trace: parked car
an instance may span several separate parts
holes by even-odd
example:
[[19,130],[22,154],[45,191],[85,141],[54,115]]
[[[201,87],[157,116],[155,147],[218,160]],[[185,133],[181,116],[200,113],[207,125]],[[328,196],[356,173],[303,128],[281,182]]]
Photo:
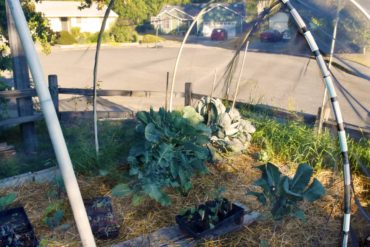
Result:
[[260,40],[263,42],[274,42],[281,41],[283,36],[279,31],[272,29],[268,29],[260,34]]
[[221,28],[215,28],[217,29],[213,29],[211,36],[211,40],[218,41],[223,41],[228,39],[228,35],[226,30]]

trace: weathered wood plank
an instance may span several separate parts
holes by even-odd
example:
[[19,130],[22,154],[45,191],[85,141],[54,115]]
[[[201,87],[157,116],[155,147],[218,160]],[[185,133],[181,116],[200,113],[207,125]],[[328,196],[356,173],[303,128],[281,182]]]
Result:
[[33,182],[41,183],[50,182],[54,180],[57,176],[60,176],[60,172],[58,168],[57,167],[53,167],[41,171],[35,172],[31,172],[7,178],[0,180],[0,187],[1,189],[18,187],[26,183]]
[[[92,111],[85,111],[83,112],[60,112],[59,116],[61,121],[67,121],[75,119],[90,119],[94,116]],[[125,112],[116,112],[100,111],[98,112],[97,113],[98,119],[125,119],[134,117],[134,113],[129,111]]]
[[[204,239],[196,240],[183,233],[178,227],[177,225],[163,228],[153,233],[141,236],[137,238],[113,245],[111,247],[138,247],[136,246],[145,247],[168,247],[172,246],[185,247],[193,247],[205,240]],[[212,235],[206,237],[205,239],[210,239],[224,235],[228,233],[234,232],[240,230],[256,221],[259,217],[261,213],[255,212],[252,212],[245,214],[244,219],[242,224],[238,225],[236,224],[230,225],[227,227],[217,229]]]
[[34,89],[25,89],[21,90],[16,90],[0,91],[0,98],[17,98],[32,97],[36,97],[37,95],[36,90]]
[[[137,97],[151,97],[156,96],[165,97],[166,92],[156,91],[151,91],[139,90],[135,91],[131,90],[97,90],[97,95],[100,96],[116,96]],[[66,88],[65,88],[59,88],[59,94],[70,94],[75,95],[92,96],[93,94],[93,90],[91,89]],[[173,94],[176,97],[184,97],[184,93],[182,92],[177,92]]]
[[[8,5],[7,1],[5,1],[7,22],[8,26],[8,31],[9,45],[11,50],[13,70],[13,75],[15,88],[19,90],[30,89],[31,85],[29,76],[29,72],[27,60],[16,28],[14,20]],[[22,138],[26,153],[32,153],[36,151],[37,142],[37,138],[34,123],[29,121],[21,124]],[[18,98],[17,101],[18,113],[21,117],[25,116],[29,116],[33,115],[33,104],[31,96],[26,98]]]
[[41,114],[37,114],[30,116],[26,116],[14,118],[12,118],[0,121],[0,127],[10,126],[14,125],[18,125],[20,124],[34,122],[43,119],[43,115]]
[[10,145],[9,145],[6,143],[0,143],[0,157],[3,158],[9,158],[16,155],[16,151],[14,146]]
[[190,82],[186,82],[185,85],[185,90],[184,105],[187,106],[191,106],[192,102],[192,83]]

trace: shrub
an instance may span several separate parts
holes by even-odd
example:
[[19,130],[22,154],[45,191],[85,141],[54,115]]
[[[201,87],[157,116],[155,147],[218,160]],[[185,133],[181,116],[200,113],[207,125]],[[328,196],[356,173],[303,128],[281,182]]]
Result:
[[76,39],[74,38],[72,34],[67,31],[62,31],[59,33],[59,37],[57,39],[57,43],[63,45],[70,45],[76,43],[77,43]]
[[[88,42],[93,43],[97,43],[98,38],[99,34],[99,32],[95,32],[97,33],[88,34],[87,37]],[[102,43],[110,42],[111,40],[111,38],[108,32],[104,32],[102,38]]]
[[139,122],[136,128],[137,137],[136,143],[132,143],[128,158],[130,179],[128,184],[119,184],[113,190],[113,194],[117,196],[134,195],[133,202],[140,202],[145,194],[164,205],[172,203],[163,189],[167,187],[177,188],[183,192],[188,191],[192,186],[190,179],[196,174],[200,173],[204,173],[208,172],[205,162],[209,157],[209,151],[204,145],[209,143],[210,129],[201,123],[195,124],[183,117],[180,112],[168,112],[161,108],[158,113],[151,109],[150,112],[138,112],[136,116]]
[[128,42],[137,42],[138,38],[138,34],[137,33],[134,29],[130,22],[130,21],[123,19],[119,19],[111,30],[111,35],[115,42],[121,42],[119,43]]
[[160,37],[154,36],[156,35],[154,35],[147,34],[143,36],[142,43],[154,43],[164,41],[164,39]]

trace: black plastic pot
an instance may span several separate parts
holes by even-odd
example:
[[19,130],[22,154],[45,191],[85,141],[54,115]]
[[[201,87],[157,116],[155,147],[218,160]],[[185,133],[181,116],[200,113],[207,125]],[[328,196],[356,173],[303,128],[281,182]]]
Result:
[[33,228],[31,224],[23,207],[15,208],[3,211],[0,212],[0,247],[34,247],[38,246],[38,242],[35,236]]
[[[225,215],[222,218],[213,228],[205,229],[198,226],[202,224],[199,220],[196,224],[194,222],[190,222],[186,218],[185,214],[176,216],[176,221],[179,227],[182,231],[196,239],[203,238],[210,235],[214,235],[215,231],[221,228],[226,227],[232,225],[242,224],[244,215],[244,209],[240,207],[235,204],[231,204],[231,210]],[[198,206],[198,208],[202,207],[206,207],[213,204],[215,201],[209,201],[204,204]]]
[[107,197],[98,197],[91,200],[86,201],[85,204],[92,231],[95,237],[101,239],[110,239],[115,238],[119,235],[119,231],[120,227],[113,212],[111,198]]

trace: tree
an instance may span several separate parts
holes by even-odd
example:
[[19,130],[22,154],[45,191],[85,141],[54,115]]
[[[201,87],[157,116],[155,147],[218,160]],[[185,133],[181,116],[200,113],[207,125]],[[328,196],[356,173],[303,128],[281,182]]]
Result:
[[[33,40],[41,44],[45,53],[50,53],[50,45],[55,41],[55,35],[51,29],[50,29],[48,21],[42,17],[41,13],[35,12],[35,5],[33,1],[29,0],[22,0],[21,2],[24,13],[29,25]],[[8,37],[7,30],[7,25],[5,5],[5,0],[0,0],[0,71],[11,69],[11,64],[7,38]]]

